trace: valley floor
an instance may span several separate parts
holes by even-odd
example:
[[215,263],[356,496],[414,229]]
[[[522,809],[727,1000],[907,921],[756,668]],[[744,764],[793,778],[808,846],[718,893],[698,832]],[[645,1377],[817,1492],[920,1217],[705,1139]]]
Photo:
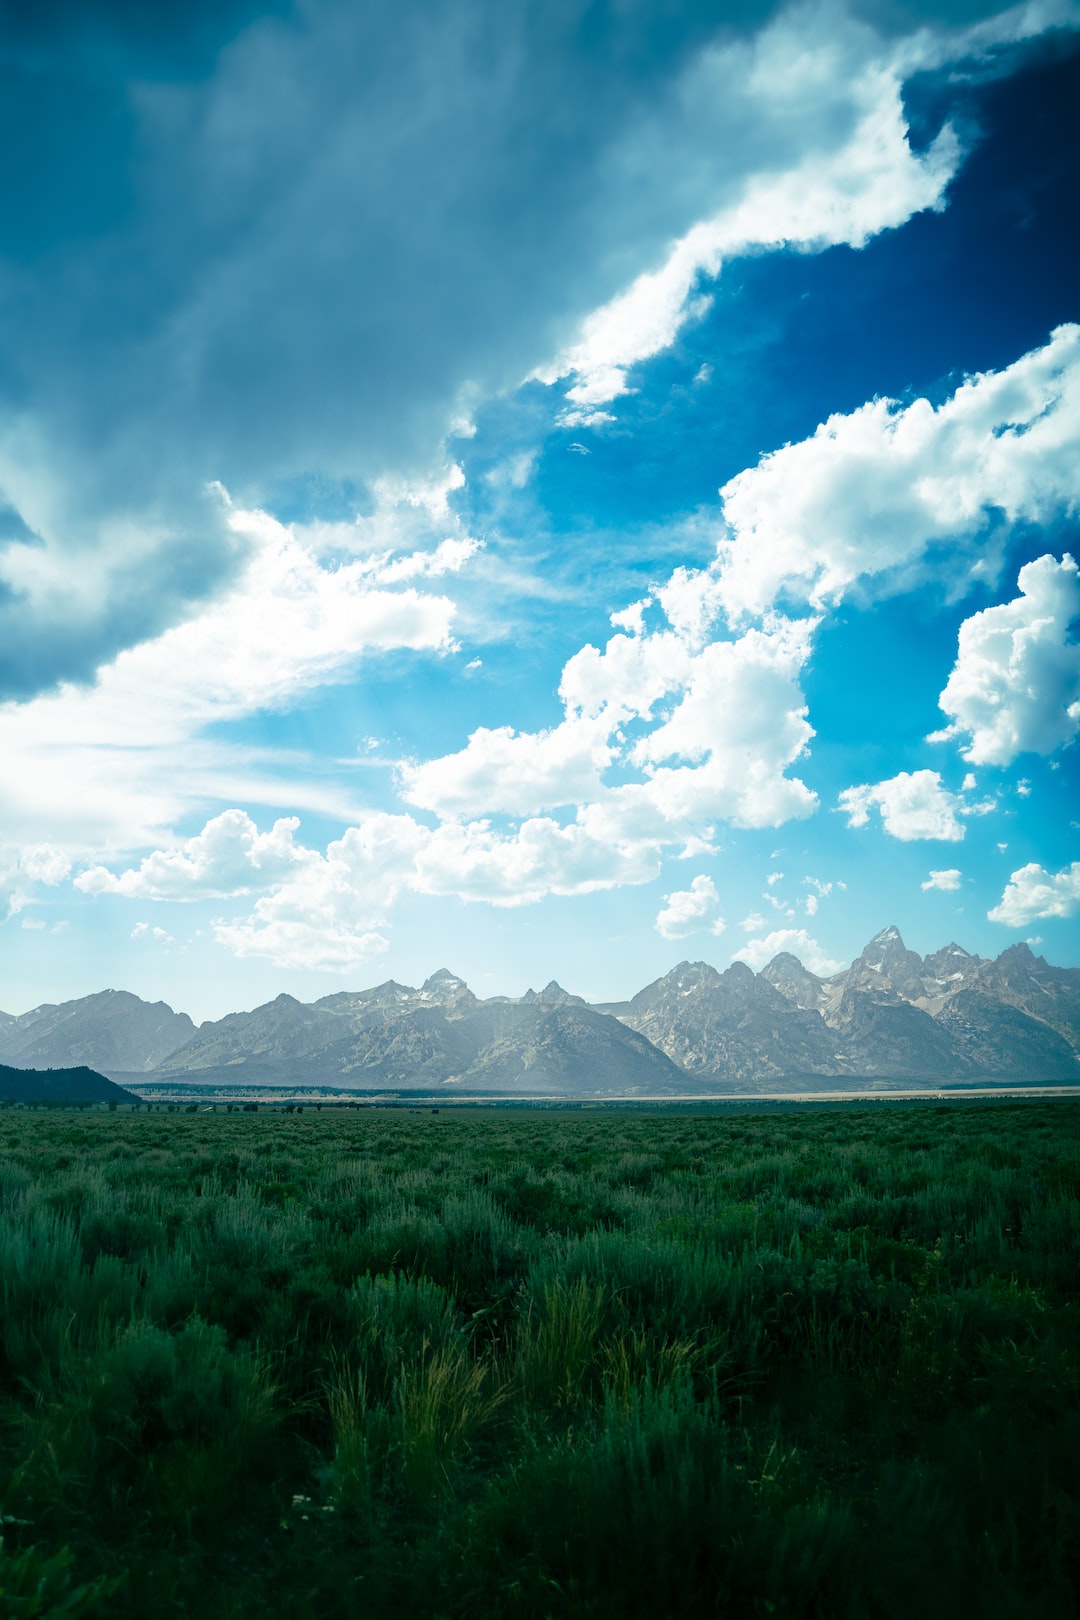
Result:
[[1080,1605],[1080,1107],[1072,1100],[717,1114],[477,1109],[314,1111],[295,1114],[0,1112],[0,1612],[7,1616],[374,1617],[838,1617],[1072,1617]]

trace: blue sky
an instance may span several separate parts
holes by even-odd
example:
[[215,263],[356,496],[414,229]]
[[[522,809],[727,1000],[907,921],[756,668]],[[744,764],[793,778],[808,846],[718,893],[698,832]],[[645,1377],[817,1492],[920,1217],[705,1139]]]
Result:
[[480,993],[516,993],[554,977],[595,1000],[629,994],[683,958],[762,965],[781,948],[832,972],[888,922],[923,952],[953,939],[986,956],[1027,938],[1053,962],[1080,965],[1080,647],[1080,287],[1076,275],[1080,8],[1055,0],[1000,11],[984,5],[494,4],[494,0],[158,6],[55,3],[8,7],[0,42],[7,165],[0,187],[0,902],[5,1011],[121,986],[208,1018],[288,991],[302,998],[452,966]]

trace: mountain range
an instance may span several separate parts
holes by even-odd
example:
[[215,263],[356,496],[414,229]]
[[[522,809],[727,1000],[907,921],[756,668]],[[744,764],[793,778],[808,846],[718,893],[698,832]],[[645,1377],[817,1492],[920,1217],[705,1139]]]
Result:
[[674,1094],[794,1088],[842,1089],[846,1083],[1080,1082],[1080,969],[1054,967],[1020,943],[990,961],[952,943],[924,958],[907,948],[895,926],[878,933],[846,971],[820,978],[788,952],[775,957],[758,974],[738,960],[725,970],[685,961],[625,1002],[591,1005],[554,983],[520,997],[477,998],[462,979],[443,968],[417,989],[391,981],[368,990],[340,992],[306,1004],[284,993],[266,1005],[195,1026],[186,1014],[113,990],[14,1016],[0,1013],[0,1062],[21,1068],[87,1063],[116,1079],[237,1084],[327,1085],[358,1090],[418,1089],[452,1084],[464,1090],[561,1094],[583,1091]]

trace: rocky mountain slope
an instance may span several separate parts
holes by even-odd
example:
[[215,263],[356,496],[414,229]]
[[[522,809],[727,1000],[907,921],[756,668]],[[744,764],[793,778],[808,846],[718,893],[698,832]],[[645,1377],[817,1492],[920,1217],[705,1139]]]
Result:
[[155,1079],[188,1078],[221,1084],[237,1078],[264,1083],[336,1083],[365,1089],[417,1087],[456,1083],[467,1089],[490,1088],[576,1089],[585,1086],[679,1089],[685,1077],[666,1056],[615,1019],[595,1011],[554,983],[521,998],[477,999],[461,979],[444,969],[431,976],[418,991],[391,981],[366,992],[336,994],[306,1006],[284,995],[256,1010],[203,1025],[194,1039],[158,1067]]
[[629,1003],[622,1004],[615,1015],[655,1045],[692,1077],[710,1080],[763,1081],[786,1075],[832,1075],[852,1073],[844,1052],[816,1010],[806,1010],[784,996],[764,975],[756,975],[745,963],[735,962],[723,974],[707,964],[686,962],[638,993]]
[[58,1005],[45,1004],[17,1017],[5,1014],[0,1020],[0,1062],[19,1068],[40,1068],[88,1065],[103,1072],[148,1072],[194,1036],[196,1027],[187,1014],[174,1012],[165,1002],[147,1003],[129,992],[107,990]]
[[591,1007],[555,983],[520,997],[477,998],[462,979],[443,968],[417,989],[391,980],[367,990],[338,992],[307,1005],[285,994],[260,1007],[195,1027],[186,1016],[115,991],[18,1016],[0,1015],[0,1060],[21,1067],[87,1062],[113,1076],[244,1084],[328,1084],[363,1090],[428,1089],[448,1083],[466,1090],[681,1092],[842,1086],[847,1082],[1080,1081],[1080,970],[1052,967],[1025,945],[1012,946],[991,962],[952,944],[920,958],[891,926],[878,934],[844,972],[821,979],[790,954],[777,955],[759,974],[738,961],[722,972],[705,963],[682,963],[628,1001]]
[[974,956],[954,942],[923,958],[906,948],[895,926],[878,933],[845,972],[820,980],[789,954],[776,957],[761,973],[796,1006],[816,1010],[840,1038],[853,1072],[891,1076],[1067,1080],[1080,1078],[1080,970],[1052,967],[1023,944],[1011,946],[994,961]]

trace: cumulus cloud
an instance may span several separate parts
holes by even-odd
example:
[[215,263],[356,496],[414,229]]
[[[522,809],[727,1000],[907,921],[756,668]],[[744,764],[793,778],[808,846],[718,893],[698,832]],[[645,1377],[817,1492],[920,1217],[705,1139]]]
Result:
[[1048,344],[1000,371],[975,375],[937,408],[922,398],[903,408],[887,398],[871,401],[850,414],[831,416],[811,437],[767,455],[724,485],[721,495],[728,533],[701,587],[732,617],[763,612],[782,598],[820,606],[836,603],[857,579],[882,591],[908,588],[931,544],[948,540],[956,544],[981,536],[997,511],[1009,521],[1037,521],[1076,509],[1080,494],[1076,471],[1080,436],[1080,325],[1058,327]]
[[292,839],[300,821],[296,816],[277,820],[268,834],[260,834],[253,820],[240,809],[229,809],[208,822],[200,833],[172,849],[154,851],[138,867],[116,876],[100,864],[76,876],[74,886],[89,894],[107,893],[161,900],[195,900],[261,890],[284,880],[302,856]]
[[486,823],[446,824],[432,831],[407,816],[375,816],[329,845],[325,856],[308,850],[287,882],[258,900],[250,917],[215,923],[216,938],[240,956],[265,956],[281,966],[346,971],[388,948],[384,929],[394,902],[402,892],[458,897],[508,907],[529,904],[549,894],[582,894],[628,882],[643,882],[655,877],[658,863],[645,852],[600,846],[575,825],[565,828],[544,817],[526,821],[512,834],[500,835]]
[[48,844],[29,846],[23,849],[19,858],[19,869],[30,882],[39,883],[49,886],[55,886],[63,882],[71,871],[71,862],[65,853]]
[[901,841],[924,840],[959,841],[964,838],[966,829],[958,817],[968,809],[961,799],[943,786],[940,773],[926,769],[913,772],[900,772],[894,777],[875,784],[863,784],[843,790],[839,796],[839,807],[848,814],[848,826],[861,827],[866,825],[874,808],[878,808],[885,832]]
[[719,913],[720,899],[713,880],[703,873],[692,880],[689,889],[671,893],[664,897],[664,903],[655,920],[655,929],[667,940],[681,939],[706,928],[715,936],[725,931],[726,923]]
[[511,833],[501,833],[484,821],[467,823],[445,822],[437,828],[417,860],[416,887],[423,893],[453,895],[469,900],[485,900],[498,906],[516,906],[535,902],[548,894],[566,895],[591,893],[625,884],[641,884],[657,876],[660,864],[655,847],[644,840],[599,838],[580,820],[564,826],[547,817],[529,818]]
[[116,874],[98,865],[74,880],[83,892],[177,901],[260,894],[248,916],[215,920],[214,936],[238,956],[268,958],[281,966],[346,971],[388,948],[385,929],[395,903],[403,893],[456,897],[507,908],[530,904],[550,894],[573,895],[655,879],[660,865],[653,847],[598,841],[579,823],[563,826],[547,817],[528,818],[511,832],[500,832],[486,821],[446,822],[432,829],[408,815],[371,811],[320,852],[296,840],[297,818],[282,818],[264,835],[244,812],[234,808],[211,819],[196,837],[146,856],[139,865]]
[[744,962],[757,972],[782,951],[795,955],[812,972],[825,977],[841,970],[842,964],[831,959],[817,942],[803,929],[782,929],[748,941],[739,949],[732,959]]
[[989,919],[1018,929],[1038,919],[1071,917],[1080,907],[1080,862],[1074,862],[1055,873],[1051,873],[1038,863],[1029,863],[1012,873],[998,905],[988,912]]
[[960,887],[962,879],[962,872],[958,869],[931,870],[927,880],[921,883],[921,890],[957,891]]
[[608,741],[609,725],[575,715],[547,732],[518,734],[509,727],[480,728],[471,735],[466,749],[422,764],[403,767],[400,773],[402,797],[409,803],[449,816],[500,813],[522,816],[591,798],[600,789],[600,774],[614,755]]
[[0,867],[0,903],[4,917],[11,917],[20,911],[30,902],[38,886],[55,887],[62,883],[71,872],[71,862],[66,853],[50,844],[30,844],[11,854]]
[[975,764],[1007,765],[1022,751],[1046,755],[1070,742],[1080,729],[1080,646],[1070,638],[1070,626],[1080,613],[1080,571],[1068,552],[1059,561],[1047,554],[1021,568],[1018,576],[1019,598],[974,614],[959,627],[957,660],[938,703],[952,724],[930,736],[933,742],[967,735],[961,754]]
[[[818,620],[781,615],[775,604],[819,613],[857,585],[883,593],[909,588],[924,574],[932,547],[951,542],[945,577],[953,569],[958,590],[997,567],[986,530],[996,519],[1040,521],[1073,509],[1080,498],[1076,470],[1080,441],[1080,326],[1063,326],[1044,345],[1002,370],[971,377],[937,408],[924,399],[903,407],[882,399],[829,419],[813,436],[765,456],[721,489],[724,530],[713,563],[701,569],[681,568],[613,621],[619,631],[602,650],[587,646],[567,662],[559,690],[569,713],[652,723],[632,748],[632,761],[653,771],[648,797],[656,806],[664,795],[664,749],[681,758],[669,795],[714,799],[712,814],[744,826],[777,824],[814,808],[812,794],[786,773],[813,735],[797,684]],[[976,728],[966,756],[973,762],[1003,758],[1014,736],[1030,739],[1024,746],[1053,746],[1076,729],[1076,650],[1065,634],[1077,581],[1073,564],[1028,564],[1020,601],[972,618],[962,633],[963,655],[941,700],[957,731]],[[755,760],[741,805],[717,789],[726,766],[741,755]],[[896,835],[961,838],[962,828],[938,796],[920,823],[938,830]],[[917,814],[900,815],[901,772],[886,819],[891,828],[920,825]],[[645,795],[628,787],[622,801],[640,815]],[[868,787],[849,790],[851,809],[867,803]],[[645,607],[667,620],[662,629],[647,629]],[[912,793],[928,792],[926,773],[917,773]]]
[[215,937],[239,957],[266,957],[280,966],[341,971],[363,964],[386,949],[389,942],[380,930],[397,895],[407,883],[417,855],[429,834],[409,817],[376,814],[330,843],[325,854],[298,847],[295,866],[286,879],[257,901],[250,916],[234,920],[220,919],[214,923]]
[[640,615],[630,615],[602,650],[588,645],[567,661],[559,688],[566,712],[560,725],[536,733],[478,727],[463,750],[401,769],[402,797],[447,821],[496,815],[527,816],[562,806],[575,806],[574,821],[563,833],[576,851],[591,850],[605,884],[612,870],[641,874],[624,881],[644,881],[655,872],[658,851],[677,845],[690,851],[709,846],[713,824],[721,819],[742,827],[770,826],[811,813],[817,798],[789,769],[806,750],[812,735],[799,682],[815,626],[814,620],[791,621],[775,617],[735,639],[699,643],[694,629],[665,624],[649,632]]

